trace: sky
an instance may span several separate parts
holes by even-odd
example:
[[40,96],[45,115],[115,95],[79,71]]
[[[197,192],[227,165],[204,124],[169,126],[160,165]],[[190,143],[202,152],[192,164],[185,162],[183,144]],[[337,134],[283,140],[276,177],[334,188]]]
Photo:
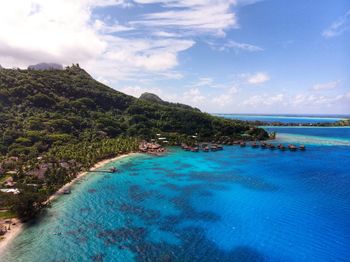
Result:
[[25,68],[29,65],[44,62],[54,62],[66,65],[78,63],[96,79],[117,90],[137,97],[144,92],[153,92],[168,101],[185,103],[211,113],[254,113],[335,114],[350,114],[350,0],[144,0],[0,0],[0,65],[9,68],[16,67]]

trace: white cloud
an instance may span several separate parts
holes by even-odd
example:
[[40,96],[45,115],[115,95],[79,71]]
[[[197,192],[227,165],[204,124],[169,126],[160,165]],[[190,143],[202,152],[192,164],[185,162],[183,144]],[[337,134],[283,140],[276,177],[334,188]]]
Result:
[[337,88],[340,84],[341,83],[338,79],[337,81],[334,81],[325,83],[321,83],[315,84],[312,88],[312,90],[316,91],[327,90],[333,89]]
[[262,95],[255,95],[250,97],[242,102],[242,103],[244,106],[255,107],[266,106],[270,106],[283,103],[285,98],[284,94],[279,94],[271,96],[271,95],[264,94]]
[[258,46],[253,45],[246,43],[241,43],[234,41],[230,40],[232,41],[229,41],[223,45],[217,48],[216,48],[214,44],[214,47],[220,51],[227,51],[231,49],[237,52],[242,51],[252,52],[256,52],[263,51],[264,49]]
[[120,37],[114,33],[136,31],[132,26],[120,24],[116,21],[111,21],[110,17],[95,19],[92,12],[97,7],[114,5],[122,7],[131,6],[128,2],[120,0],[78,0],[74,1],[66,0],[30,0],[26,1],[20,0],[0,2],[0,22],[1,26],[0,39],[0,60],[2,65],[6,67],[25,67],[30,64],[42,62],[57,62],[65,65],[78,62],[85,67],[96,77],[113,84],[119,80],[147,74],[175,79],[181,78],[181,74],[173,70],[179,64],[178,57],[179,53],[188,49],[196,43],[190,39],[178,39],[161,36],[153,38],[139,37]]
[[113,33],[121,32],[125,32],[134,30],[134,28],[129,26],[121,25],[117,22],[116,22],[112,24],[106,24],[104,21],[96,19],[94,23],[94,29],[102,33],[108,34]]
[[206,86],[210,86],[214,84],[214,79],[210,77],[200,77],[197,81],[197,82],[193,84],[193,87],[199,87]]
[[[6,67],[25,67],[31,64],[42,62],[57,62],[65,65],[78,62],[90,72],[93,76],[113,85],[120,80],[125,80],[154,77],[179,79],[184,76],[175,69],[179,64],[179,54],[195,45],[194,39],[198,34],[223,35],[225,30],[237,26],[236,16],[231,7],[239,2],[231,0],[136,0],[132,2],[127,0],[15,0],[0,2],[0,60],[2,65]],[[147,13],[141,16],[141,20],[122,24],[107,15],[94,16],[93,12],[96,7],[117,6],[122,8],[155,3],[161,6],[161,11],[154,13]]]
[[214,108],[214,110],[217,110],[218,107],[222,108],[231,105],[234,101],[234,95],[236,95],[237,94],[239,90],[238,87],[234,86],[231,87],[224,90],[220,92],[222,93],[218,94],[213,94],[209,96],[211,98],[209,99],[208,99],[210,103],[212,108]]
[[307,107],[318,106],[324,106],[331,107],[340,102],[345,102],[344,100],[348,99],[347,95],[345,94],[340,94],[333,96],[318,95],[312,94],[299,94],[295,96],[295,97],[291,102],[292,105],[297,106],[303,106]]
[[184,92],[183,97],[183,102],[186,103],[191,104],[189,105],[200,106],[205,100],[206,102],[206,98],[201,92],[198,88],[192,88],[187,91]]
[[350,10],[348,10],[344,15],[340,17],[334,22],[326,29],[322,32],[322,36],[326,38],[332,38],[338,36],[339,36],[350,29]]
[[152,33],[152,35],[160,37],[165,37],[174,38],[181,37],[181,35],[180,34],[164,31],[156,31]]
[[[106,45],[99,37],[90,24],[90,8],[95,4],[88,0],[70,1],[54,0],[50,1],[40,0],[30,0],[28,1],[18,0],[0,2],[0,22],[1,26],[0,39],[0,58],[3,64],[12,66],[20,66],[32,63],[45,61],[65,63],[70,63],[73,61],[84,61],[92,58],[103,51]],[[105,0],[97,5],[108,4]]]
[[257,84],[261,84],[266,82],[270,80],[270,76],[266,73],[260,72],[257,73],[252,75],[248,75],[246,79],[249,84],[253,84],[253,85]]
[[232,27],[237,27],[237,19],[235,14],[230,9],[231,5],[236,4],[236,1],[230,0],[162,0],[133,0],[137,3],[144,4],[152,4],[157,3],[161,4],[165,10],[163,11],[153,13],[145,14],[141,20],[133,22],[132,24],[142,25],[142,26],[171,29],[182,30],[188,33],[213,33],[217,35],[224,35],[225,30]]

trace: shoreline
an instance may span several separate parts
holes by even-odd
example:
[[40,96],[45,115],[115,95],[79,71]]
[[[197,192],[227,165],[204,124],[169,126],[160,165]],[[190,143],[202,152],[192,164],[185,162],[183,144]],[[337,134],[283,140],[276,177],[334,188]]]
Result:
[[[50,202],[55,200],[60,196],[64,194],[64,191],[68,189],[72,186],[80,179],[85,176],[90,172],[88,171],[81,171],[83,172],[79,172],[77,176],[72,180],[64,185],[48,198],[45,203]],[[93,167],[88,170],[93,171],[104,166],[105,165],[111,162],[113,162],[122,159],[126,157],[132,156],[137,154],[139,153],[131,152],[133,153],[129,153],[121,155],[108,159],[102,160],[96,163]]]
[[[8,246],[13,240],[16,237],[22,232],[24,224],[18,219],[13,217],[11,225],[11,230],[6,233],[0,241],[0,253],[1,254],[3,253]],[[12,225],[12,223],[16,223],[16,225]],[[2,256],[0,255],[0,257]]]
[[[23,231],[24,227],[24,223],[20,222],[20,220],[16,218],[13,218],[13,223],[16,223],[16,225],[11,225],[11,230],[6,233],[0,241],[0,253],[1,255],[5,250],[19,234]],[[72,180],[64,185],[48,198],[45,202],[46,203],[53,201],[57,199],[61,196],[63,195],[64,191],[68,189],[81,179],[81,178],[85,176],[90,172],[88,171],[81,171],[83,172],[79,172],[77,176]],[[127,157],[132,156],[139,154],[139,153],[132,152],[125,154],[121,155],[111,158],[99,161],[91,168],[88,170],[95,170],[102,167],[107,164]]]

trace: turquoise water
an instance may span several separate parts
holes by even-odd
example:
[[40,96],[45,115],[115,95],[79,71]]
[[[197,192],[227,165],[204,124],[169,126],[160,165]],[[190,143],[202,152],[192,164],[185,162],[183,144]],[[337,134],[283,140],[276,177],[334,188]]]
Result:
[[277,151],[229,146],[222,151],[206,153],[190,153],[172,147],[170,153],[162,157],[138,155],[108,165],[118,167],[121,171],[116,174],[91,174],[73,188],[72,194],[63,196],[54,203],[41,220],[30,226],[15,240],[7,252],[0,257],[0,261],[13,262],[36,261],[206,261],[350,261],[350,129],[289,129],[278,133],[278,141],[303,138],[308,150],[304,152]]
[[216,114],[214,115],[220,116],[231,119],[236,119],[246,121],[256,121],[271,122],[294,123],[303,123],[301,124],[310,123],[321,123],[334,122],[339,121],[345,118],[349,118],[349,116],[325,116],[315,115],[317,116],[309,115],[258,115],[236,114]]
[[312,145],[329,146],[350,146],[350,127],[294,127],[263,127],[269,132],[273,131],[277,132],[276,142],[287,143],[295,143]]

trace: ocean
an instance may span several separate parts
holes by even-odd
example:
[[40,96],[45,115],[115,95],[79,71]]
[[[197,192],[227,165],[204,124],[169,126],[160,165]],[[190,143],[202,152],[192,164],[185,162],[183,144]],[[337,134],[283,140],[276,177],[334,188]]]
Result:
[[231,119],[236,119],[246,121],[259,121],[272,123],[270,122],[293,123],[300,123],[304,124],[307,123],[329,123],[346,119],[350,118],[350,115],[294,115],[290,114],[280,115],[275,115],[245,114],[215,114],[215,115]]
[[164,157],[155,157],[144,155],[131,156],[107,165],[117,167],[120,171],[114,174],[104,173],[89,174],[73,187],[71,195],[64,195],[54,202],[52,208],[48,209],[39,221],[27,226],[23,233],[16,238],[5,253],[0,255],[0,261],[8,262],[89,261],[209,261],[350,261],[350,128],[289,128],[268,127],[268,131],[277,131],[277,140],[273,143],[304,143],[307,150],[294,152],[245,147],[225,146],[223,151],[191,153],[172,146]]

